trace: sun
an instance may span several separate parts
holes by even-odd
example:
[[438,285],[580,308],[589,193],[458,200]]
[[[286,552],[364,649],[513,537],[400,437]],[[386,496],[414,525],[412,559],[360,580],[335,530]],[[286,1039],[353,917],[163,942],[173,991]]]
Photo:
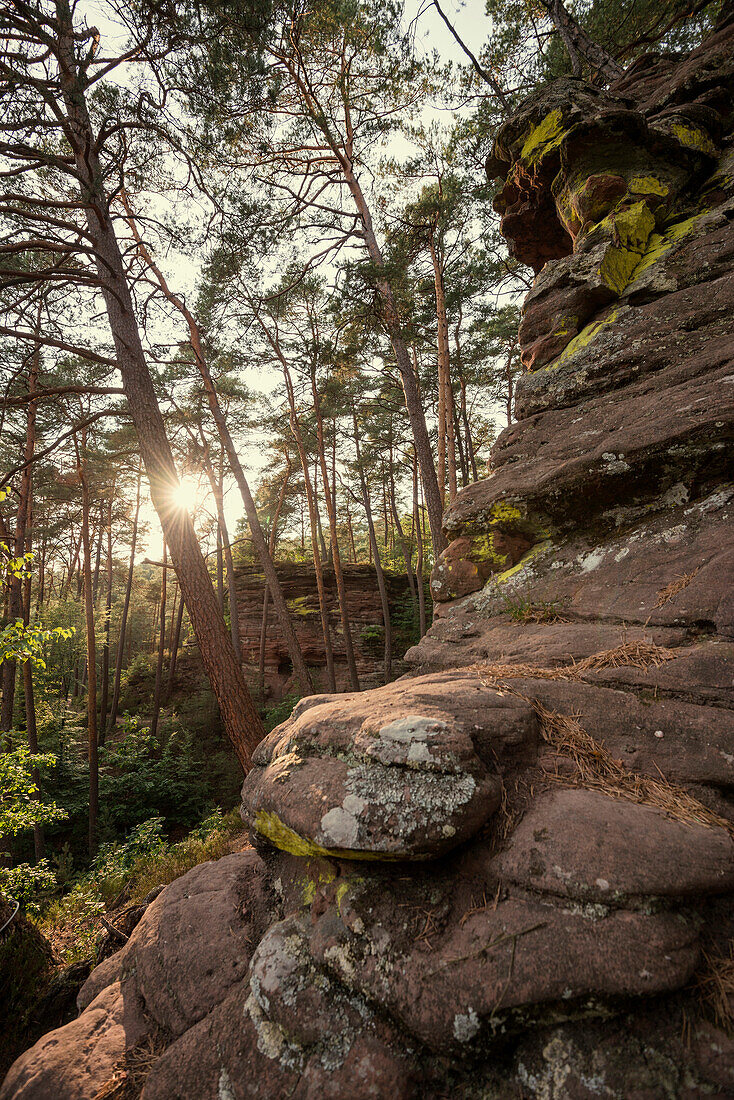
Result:
[[202,493],[200,483],[192,477],[184,474],[180,479],[178,485],[172,490],[172,497],[173,503],[176,509],[183,511],[193,512],[202,502]]

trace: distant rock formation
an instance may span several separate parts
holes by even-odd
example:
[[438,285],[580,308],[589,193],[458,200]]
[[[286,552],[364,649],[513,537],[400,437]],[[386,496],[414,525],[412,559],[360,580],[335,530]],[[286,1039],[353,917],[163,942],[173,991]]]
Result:
[[577,80],[559,82],[531,97],[501,130],[489,169],[506,178],[498,203],[511,249],[540,272],[525,307],[521,337],[528,373],[518,388],[517,423],[500,436],[491,478],[461,490],[444,521],[452,543],[435,568],[436,619],[427,636],[407,654],[416,674],[368,693],[307,698],[258,748],[243,790],[243,810],[257,848],[194,869],[153,901],[124,949],[94,970],[81,994],[79,1019],[44,1038],[13,1066],[0,1098],[55,1100],[110,1096],[125,1073],[146,1100],[388,1098],[688,1100],[734,1095],[734,906],[734,653],[732,429],[734,422],[734,158],[734,19],[729,19],[690,57],[642,57],[607,94]]
[[[383,683],[383,661],[384,635],[382,611],[375,569],[371,565],[342,563],[357,669],[362,687],[371,687]],[[314,565],[284,562],[275,565],[304,658],[317,685],[327,688],[325,651],[319,608]],[[264,575],[257,566],[240,565],[236,569],[236,587],[241,648],[246,675],[252,683],[256,680],[259,661],[263,603]],[[282,638],[277,617],[270,601],[268,612],[265,657],[265,685],[267,698],[277,701],[291,690],[298,691],[287,646]],[[337,686],[340,691],[348,689],[350,683],[333,569],[325,564],[324,579]],[[410,591],[406,575],[385,573],[385,580],[392,614],[398,619],[410,605]],[[407,669],[401,662],[405,648],[401,643],[401,634],[396,622],[393,648],[396,676]]]

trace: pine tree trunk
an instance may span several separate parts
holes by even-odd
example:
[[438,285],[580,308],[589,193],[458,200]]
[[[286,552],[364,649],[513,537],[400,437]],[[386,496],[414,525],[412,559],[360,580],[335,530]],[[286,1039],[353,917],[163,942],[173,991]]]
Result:
[[163,548],[163,564],[161,580],[160,615],[160,633],[156,669],[153,706],[153,715],[151,725],[151,736],[155,739],[157,735],[161,702],[164,657],[165,653],[167,622],[166,612],[168,559],[166,543],[164,539]]
[[[214,420],[233,475],[237,483],[243,503],[254,546],[260,560],[278,618],[282,634],[297,677],[305,694],[312,691],[313,685],[303,657],[280,585],[272,558],[268,553],[266,542],[253,497],[212,381],[203,348],[198,325],[182,299],[172,292],[162,274],[151,258],[140,237],[126,197],[123,192],[122,200],[128,214],[128,223],[138,244],[139,251],[154,274],[165,296],[184,316],[189,330],[189,337],[212,416]],[[241,664],[238,659],[239,672],[242,676]]]
[[344,639],[346,659],[350,677],[351,686],[354,691],[359,691],[360,687],[352,639],[347,598],[337,534],[337,522],[333,496],[330,490],[324,444],[323,422],[321,413],[320,400],[313,370],[311,376],[311,386],[316,418],[318,451],[330,531],[332,559]]
[[384,634],[384,680],[387,684],[391,678],[392,645],[390,608],[384,573],[382,569],[374,524],[368,487],[362,463],[359,441],[359,435],[356,414],[353,408],[352,416],[355,448],[364,510],[367,522],[369,543],[374,560],[376,575],[382,610]]
[[139,464],[137,478],[136,502],[131,539],[131,546],[126,587],[116,651],[116,660],[111,711],[108,726],[108,731],[113,730],[116,724],[118,713],[125,640],[133,580],[135,555],[136,550],[141,496],[142,469]]
[[89,677],[87,692],[88,755],[89,769],[89,816],[88,843],[90,857],[97,852],[97,828],[99,808],[99,795],[96,680],[96,647],[93,590],[89,521],[90,517],[89,488],[86,466],[86,430],[82,429],[80,450],[74,437],[77,450],[78,474],[82,492],[82,534],[86,637],[86,655]]
[[104,639],[101,666],[101,694],[99,728],[99,744],[104,745],[106,734],[106,729],[109,689],[110,639],[110,625],[112,601],[113,568],[112,555],[112,496],[108,502],[107,515],[107,554]]
[[160,409],[145,358],[130,291],[103,184],[104,176],[85,101],[86,86],[77,71],[72,17],[68,0],[56,0],[56,13],[61,29],[58,46],[59,79],[68,121],[66,132],[73,154],[90,233],[94,241],[97,270],[116,351],[118,367],[148,477],[152,501],[160,519],[209,679],[219,704],[223,722],[244,770],[249,769],[251,754],[264,732],[246,685],[221,613],[190,516],[176,505],[177,474]]

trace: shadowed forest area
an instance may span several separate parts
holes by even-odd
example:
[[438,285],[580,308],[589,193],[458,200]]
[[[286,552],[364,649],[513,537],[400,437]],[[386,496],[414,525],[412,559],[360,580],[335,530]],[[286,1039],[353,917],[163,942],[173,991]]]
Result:
[[[125,942],[146,898],[196,864],[248,847],[238,796],[256,747],[305,695],[356,692],[393,682],[409,669],[402,658],[430,628],[437,582],[430,575],[449,542],[442,518],[462,489],[493,475],[492,447],[500,432],[515,425],[515,386],[527,369],[518,339],[522,300],[557,243],[541,218],[531,255],[506,247],[491,152],[499,128],[527,97],[559,77],[583,79],[600,91],[649,51],[684,54],[709,34],[723,6],[716,0],[473,0],[467,4],[389,0],[12,0],[0,13],[0,778],[0,972],[12,1011],[0,1071],[42,1032],[69,1019],[69,1002],[92,966]],[[505,610],[517,623],[563,620],[563,602],[540,606],[507,597]],[[489,537],[464,566],[483,579],[514,561]],[[23,924],[27,946],[13,957],[4,928]]]

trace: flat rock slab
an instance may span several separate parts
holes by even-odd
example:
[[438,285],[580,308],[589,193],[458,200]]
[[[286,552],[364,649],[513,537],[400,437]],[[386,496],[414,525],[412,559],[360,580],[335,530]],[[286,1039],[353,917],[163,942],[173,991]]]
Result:
[[538,728],[531,708],[521,700],[506,698],[481,686],[476,676],[444,674],[400,681],[367,694],[303,699],[290,718],[267,737],[254,753],[254,766],[243,785],[243,816],[257,833],[282,850],[304,856],[326,855],[358,859],[424,859],[438,856],[475,834],[499,806],[502,786],[496,763],[504,755],[535,753]]
[[678,914],[664,913],[654,915],[569,904],[565,907],[512,897],[468,914],[462,921],[449,923],[445,934],[431,937],[431,949],[418,942],[406,951],[399,949],[404,910],[394,911],[366,887],[342,898],[338,918],[332,909],[315,923],[310,949],[318,962],[330,967],[348,986],[385,1005],[408,1030],[435,1051],[451,1051],[484,1033],[492,1035],[512,1009],[537,1010],[556,1002],[572,1013],[587,1004],[594,1011],[603,1011],[604,999],[658,993],[684,986],[695,969],[699,955],[696,929]]
[[663,811],[587,790],[561,789],[538,797],[511,836],[508,847],[492,865],[502,881],[520,884],[527,889],[587,901],[623,906],[629,900],[650,896],[681,897],[723,892],[734,888],[734,841],[725,829],[686,824],[668,817]]

